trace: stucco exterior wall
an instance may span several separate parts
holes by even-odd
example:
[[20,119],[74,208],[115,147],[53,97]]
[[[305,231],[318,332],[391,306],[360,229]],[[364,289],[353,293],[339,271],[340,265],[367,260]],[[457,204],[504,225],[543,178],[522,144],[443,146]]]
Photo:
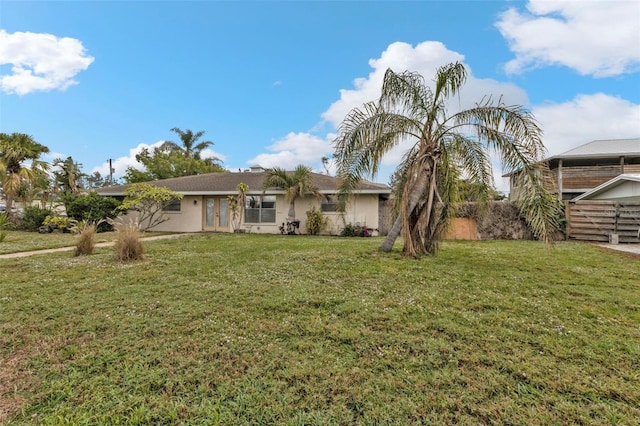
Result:
[[[322,233],[334,235],[339,235],[345,225],[350,223],[354,225],[366,226],[377,229],[379,217],[378,194],[355,195],[348,204],[344,215],[337,212],[322,212],[330,220],[330,226]],[[204,210],[204,196],[185,196],[181,201],[181,212],[163,212],[170,219],[151,229],[154,231],[173,232],[203,232]],[[250,233],[273,234],[280,233],[279,226],[286,222],[289,208],[289,204],[285,199],[284,195],[276,195],[276,223],[244,223],[244,217],[240,228]],[[306,212],[315,206],[318,211],[321,207],[321,201],[312,197],[308,197],[295,200],[296,219],[300,220],[299,233],[306,234]],[[137,216],[137,212],[130,212],[124,217],[133,219]],[[232,226],[227,229],[232,233]]]
[[[347,206],[346,212],[342,214],[338,212],[323,212],[324,215],[329,218],[330,226],[322,233],[336,235],[340,234],[345,225],[350,223],[356,225],[367,226],[376,229],[378,228],[379,212],[379,205],[378,201],[379,197],[377,194],[364,194],[353,196]],[[296,200],[296,219],[301,220],[300,229],[300,233],[306,233],[306,223],[307,219],[306,212],[310,210],[315,206],[319,211],[321,207],[320,199],[308,198]],[[284,217],[286,220],[286,214],[288,210],[288,202],[284,206]],[[277,210],[281,209],[277,204]]]
[[[185,196],[181,201],[181,208],[180,212],[164,212],[164,215],[170,219],[150,229],[150,231],[167,232],[198,232],[202,231],[203,210],[202,201],[202,196]],[[124,215],[125,220],[138,218],[138,212],[131,211]]]

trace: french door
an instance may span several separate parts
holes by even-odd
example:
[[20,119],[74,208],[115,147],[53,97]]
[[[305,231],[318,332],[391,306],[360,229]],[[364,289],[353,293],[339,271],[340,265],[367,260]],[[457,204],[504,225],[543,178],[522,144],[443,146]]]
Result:
[[228,232],[230,228],[229,208],[229,200],[225,197],[204,197],[204,230],[209,231],[215,231]]

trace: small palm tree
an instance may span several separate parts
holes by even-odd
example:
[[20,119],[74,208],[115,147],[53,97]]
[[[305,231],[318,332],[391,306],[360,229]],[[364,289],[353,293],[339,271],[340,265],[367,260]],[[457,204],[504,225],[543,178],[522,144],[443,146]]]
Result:
[[490,98],[483,98],[475,107],[450,115],[446,111],[447,100],[456,96],[466,80],[466,70],[461,63],[453,63],[438,69],[433,90],[425,84],[423,77],[413,72],[396,73],[389,69],[385,75],[380,98],[350,112],[341,125],[335,143],[335,157],[338,169],[338,176],[342,178],[341,193],[343,199],[356,188],[363,176],[376,173],[383,156],[400,143],[408,141],[412,143],[394,174],[394,189],[398,217],[380,249],[389,252],[398,236],[402,235],[405,255],[413,256],[435,253],[438,243],[455,208],[461,176],[480,189],[487,198],[493,187],[491,153],[497,153],[508,172],[518,172],[520,191],[519,208],[537,236],[547,242],[557,228],[560,210],[556,198],[543,186],[544,166],[540,161],[545,151],[541,138],[542,132],[533,116],[520,106],[505,105],[500,99],[496,103]]
[[263,185],[263,189],[272,188],[282,188],[285,192],[285,199],[290,203],[288,216],[291,220],[295,219],[295,199],[308,195],[312,195],[319,198],[321,195],[318,189],[314,184],[311,169],[305,165],[300,165],[292,172],[288,172],[281,168],[276,167],[265,170],[266,176]]
[[203,136],[205,132],[204,130],[193,133],[193,131],[189,129],[184,131],[176,127],[171,129],[170,130],[178,134],[180,138],[182,146],[171,141],[165,141],[160,148],[164,150],[183,152],[187,158],[191,158],[200,159],[200,153],[205,149],[215,144],[211,141],[207,141],[197,142]]
[[[30,135],[19,133],[14,133],[10,134],[0,133],[0,178],[2,186],[7,198],[6,209],[10,215],[13,202],[25,189],[25,184],[29,184],[34,181],[48,169],[48,165],[46,162],[39,160],[40,155],[49,152],[49,148],[36,142]],[[31,160],[31,168],[27,167],[24,163]]]

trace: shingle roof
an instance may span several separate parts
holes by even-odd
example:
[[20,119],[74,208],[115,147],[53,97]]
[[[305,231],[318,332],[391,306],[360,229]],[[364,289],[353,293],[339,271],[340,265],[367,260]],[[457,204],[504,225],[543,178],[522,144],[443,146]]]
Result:
[[[262,185],[266,174],[262,172],[220,172],[199,175],[174,178],[149,182],[154,185],[166,187],[179,193],[195,195],[216,194],[236,194],[238,183],[245,183],[249,188],[249,193],[263,192]],[[334,177],[316,173],[312,173],[314,183],[322,193],[333,193],[337,191],[339,180]],[[369,193],[390,194],[390,188],[386,185],[366,181],[362,181],[355,193]],[[128,185],[118,185],[109,187],[101,188],[96,191],[102,195],[122,195]],[[276,193],[281,191],[274,188],[271,192]]]
[[631,156],[640,156],[640,137],[633,139],[622,139],[600,140],[595,140],[560,154],[550,157],[549,160],[554,159],[583,158]]

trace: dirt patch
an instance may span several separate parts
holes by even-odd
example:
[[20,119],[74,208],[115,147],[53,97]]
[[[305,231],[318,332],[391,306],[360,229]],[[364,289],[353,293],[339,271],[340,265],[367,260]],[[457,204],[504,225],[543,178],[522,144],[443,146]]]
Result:
[[33,372],[23,367],[25,361],[28,357],[26,351],[21,350],[16,353],[6,358],[0,359],[0,424],[2,424],[9,418],[17,413],[26,399],[19,395],[33,388],[31,377]]

